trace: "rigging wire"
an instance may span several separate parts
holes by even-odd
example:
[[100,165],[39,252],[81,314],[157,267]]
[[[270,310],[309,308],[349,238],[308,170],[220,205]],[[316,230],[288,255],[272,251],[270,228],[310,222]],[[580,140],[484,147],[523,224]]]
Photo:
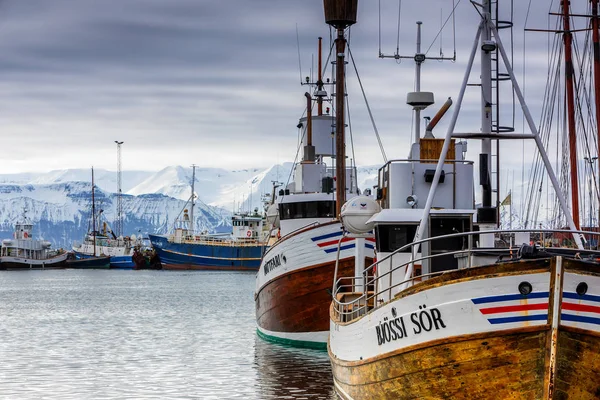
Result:
[[397,29],[397,43],[396,54],[399,54],[400,34],[401,20],[401,12],[402,0],[399,0],[398,22]]
[[381,139],[376,125],[373,116],[362,82],[351,50],[350,46],[348,46],[348,52],[354,68],[360,88],[364,98],[367,109],[378,143],[385,163],[388,161]]
[[[355,150],[354,146],[351,120],[350,111],[350,106],[347,85],[347,78],[344,82],[345,97],[346,101],[346,107],[348,124],[350,139],[350,144],[352,152],[352,161],[356,162]],[[347,53],[349,53],[350,44],[351,40],[351,26],[348,30],[347,49]]]
[[[434,45],[438,37],[447,24],[448,22],[453,16],[455,12],[457,6],[460,4],[461,0],[457,0],[459,1],[454,5],[452,10],[450,14],[446,19],[444,23],[434,38],[432,42],[427,49],[424,54],[426,54],[426,56],[433,45]],[[454,53],[455,55],[456,53],[456,48],[455,46]],[[454,38],[454,42],[455,44],[455,40]]]
[[300,77],[300,81],[302,84],[302,79],[303,79],[302,75],[301,62],[300,48],[299,35],[298,28],[298,24],[296,24],[296,33],[297,45],[298,57],[299,71]]
[[379,25],[378,35],[379,51],[379,55],[383,54],[382,53],[381,48],[381,0],[379,0],[378,5],[379,3],[378,12],[378,19]]
[[[529,1],[525,18],[523,34],[523,53],[522,60],[523,58],[522,73],[522,85],[523,97],[527,96],[526,95],[526,64],[525,60],[526,50],[526,30],[530,12],[532,0]],[[521,186],[523,186],[525,182],[525,141],[522,141],[522,148],[521,171]],[[524,206],[526,202],[522,201],[519,208],[521,217],[524,215]],[[525,132],[525,116],[526,115],[522,114],[522,132]]]

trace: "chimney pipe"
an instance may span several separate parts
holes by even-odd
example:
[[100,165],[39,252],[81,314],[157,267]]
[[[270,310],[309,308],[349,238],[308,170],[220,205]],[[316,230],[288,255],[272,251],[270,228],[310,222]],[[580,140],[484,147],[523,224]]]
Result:
[[307,99],[307,144],[308,146],[312,146],[312,98],[310,94],[311,93],[306,92],[305,95]]
[[453,103],[452,99],[448,98],[447,100],[426,127],[426,132],[424,138],[434,138],[432,131],[433,129],[445,114]]

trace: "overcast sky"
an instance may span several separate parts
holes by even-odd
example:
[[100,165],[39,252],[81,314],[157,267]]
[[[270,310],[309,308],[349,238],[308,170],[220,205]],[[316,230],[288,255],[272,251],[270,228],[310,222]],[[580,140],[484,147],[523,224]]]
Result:
[[[196,165],[229,168],[260,167],[293,160],[296,153],[297,123],[305,108],[304,87],[299,85],[300,77],[296,29],[298,33],[302,75],[310,74],[312,60],[316,60],[317,36],[325,37],[325,52],[329,45],[329,30],[324,21],[322,0],[0,0],[0,173],[7,173],[93,166],[116,169],[116,140],[123,141],[123,169],[157,170],[168,165]],[[358,22],[351,30],[351,47],[389,158],[405,158],[411,135],[411,110],[404,102],[414,83],[414,63],[378,59],[378,0],[359,0]],[[435,91],[436,105],[422,115],[433,115],[447,97],[456,98],[479,16],[468,0],[461,0],[456,12],[457,63],[429,61],[423,67],[422,90]],[[429,47],[451,9],[451,0],[402,0],[400,34],[400,53],[414,55],[417,19],[423,21],[423,48]],[[359,165],[380,164],[382,160],[353,71],[348,77],[356,160]],[[546,33],[527,34],[526,92],[533,111],[537,113],[546,70]],[[394,53],[396,46],[398,0],[381,0],[383,53]],[[458,127],[464,130],[478,130],[478,90],[469,91]],[[529,1],[515,1],[515,59],[522,56],[523,29]],[[550,1],[533,0],[528,27],[547,28]],[[443,51],[447,57],[453,53],[452,23],[443,32]],[[439,55],[440,41],[435,42],[427,55]],[[448,116],[437,130],[438,137],[444,134]],[[516,72],[521,80],[523,67],[519,61]]]

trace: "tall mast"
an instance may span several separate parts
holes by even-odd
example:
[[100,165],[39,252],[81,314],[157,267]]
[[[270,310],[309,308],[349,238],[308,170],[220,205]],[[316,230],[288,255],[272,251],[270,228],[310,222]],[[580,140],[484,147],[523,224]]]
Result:
[[565,57],[565,85],[567,104],[567,113],[569,142],[571,193],[572,215],[576,228],[580,229],[578,183],[577,160],[576,131],[575,117],[574,84],[574,71],[572,57],[572,37],[570,25],[569,8],[570,1],[566,0],[561,1],[563,20],[563,34]]
[[194,230],[194,211],[195,191],[194,187],[195,183],[195,171],[196,165],[192,163],[192,170],[193,170],[191,186],[191,202],[190,223],[190,229],[192,233]]
[[345,52],[346,40],[344,34],[346,28],[356,23],[358,0],[324,0],[324,7],[326,23],[337,29],[336,48],[336,159],[336,218],[340,215],[342,206],[345,201],[346,182],[345,153],[345,82]]
[[[598,137],[597,142],[598,147],[597,152],[597,156],[600,157],[600,32],[598,12],[598,4],[599,0],[591,0],[591,10],[592,16],[591,20],[593,44],[593,57],[594,61],[593,65],[594,71],[594,87],[596,128]],[[600,226],[600,217],[597,222]],[[590,204],[590,209],[592,208],[592,204]],[[600,213],[600,206],[599,211]]]
[[96,256],[96,221],[95,200],[95,196],[94,171],[92,166],[92,220],[92,224],[93,246],[94,256]]
[[121,237],[123,234],[122,207],[122,177],[121,154],[121,145],[125,142],[121,141],[114,141],[117,145],[117,218],[116,223],[117,237]]
[[317,92],[318,116],[323,115],[323,94],[322,96],[323,91],[322,68],[322,37],[318,37],[318,73],[317,88]]
[[[484,221],[479,222],[496,223],[496,211],[490,212],[486,212],[492,208],[492,192],[490,170],[491,172],[492,140],[489,138],[484,138],[481,143],[480,164],[480,184],[482,187],[482,209],[478,215],[483,217]],[[481,131],[483,135],[491,135],[492,131],[492,51],[480,51],[481,67],[481,97],[482,101],[481,120]],[[492,42],[491,24],[489,23],[484,25],[481,34],[481,45],[482,49],[488,44]],[[484,18],[491,23],[491,4],[490,0],[483,0],[483,12]]]

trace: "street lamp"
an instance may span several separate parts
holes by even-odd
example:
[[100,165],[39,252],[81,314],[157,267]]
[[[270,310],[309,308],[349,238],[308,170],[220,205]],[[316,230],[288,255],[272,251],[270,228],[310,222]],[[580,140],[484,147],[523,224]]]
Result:
[[[592,179],[594,170],[593,163],[598,159],[597,155],[596,157],[584,157],[586,164],[589,164],[590,171],[589,178],[589,186],[588,190],[589,194],[589,221],[588,221],[590,232],[592,231],[592,218],[593,220],[592,214],[593,210]],[[590,237],[590,249],[592,245],[591,242],[591,234]]]

